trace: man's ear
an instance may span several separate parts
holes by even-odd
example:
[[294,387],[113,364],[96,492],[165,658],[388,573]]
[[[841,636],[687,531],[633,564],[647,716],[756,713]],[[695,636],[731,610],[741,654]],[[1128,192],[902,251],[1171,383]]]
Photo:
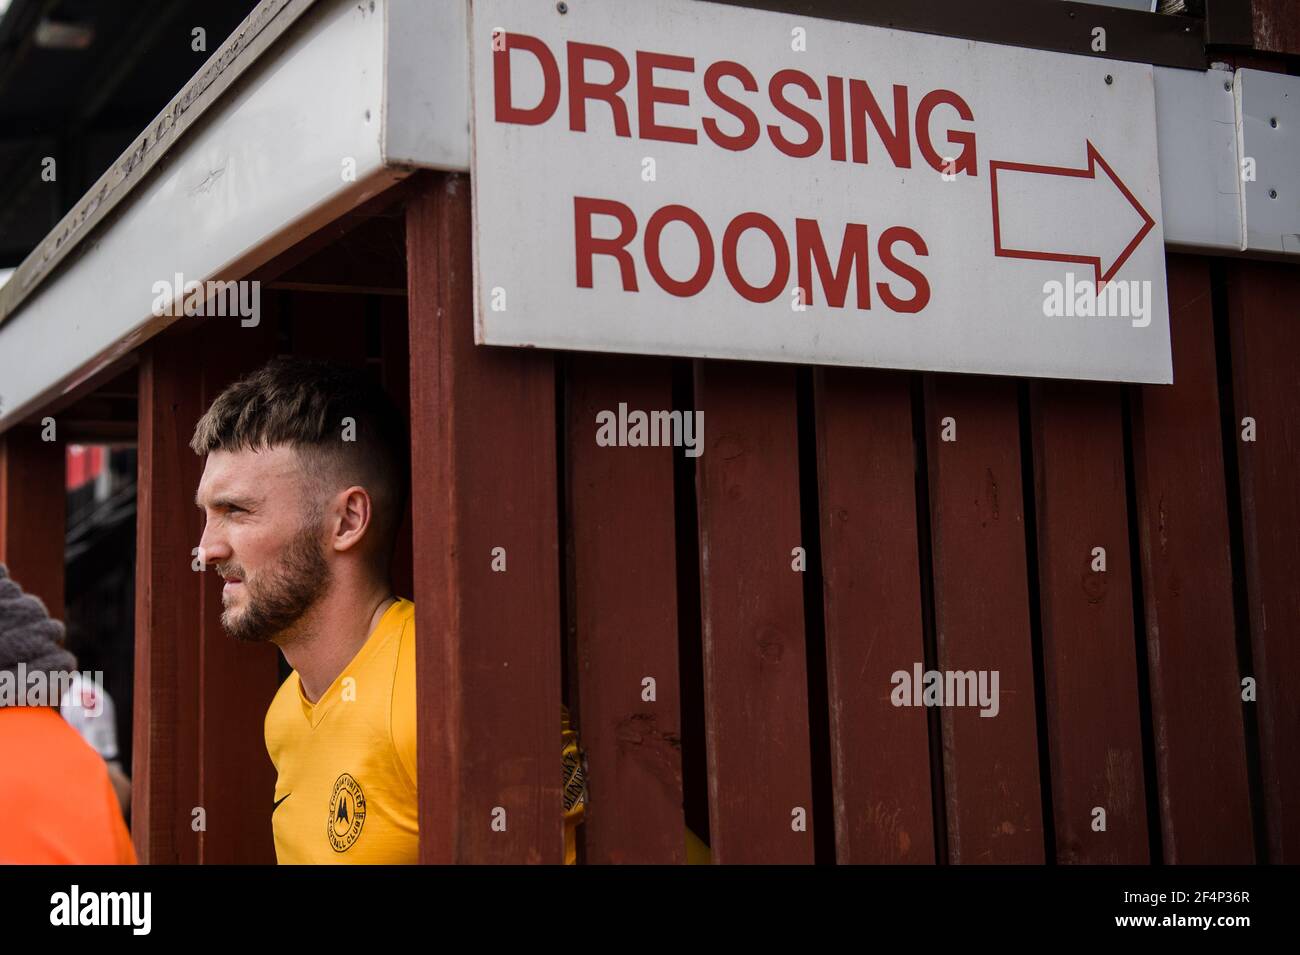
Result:
[[345,552],[356,548],[370,530],[373,516],[372,500],[369,494],[363,487],[354,485],[341,492],[336,498],[337,505],[333,522],[331,546],[337,552]]

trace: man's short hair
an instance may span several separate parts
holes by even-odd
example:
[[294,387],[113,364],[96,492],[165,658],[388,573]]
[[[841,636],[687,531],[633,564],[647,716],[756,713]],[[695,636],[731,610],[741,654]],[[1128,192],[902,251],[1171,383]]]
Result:
[[214,451],[261,450],[288,444],[298,452],[309,475],[326,493],[355,484],[366,488],[373,500],[372,530],[377,534],[379,569],[385,573],[406,505],[409,451],[403,417],[377,382],[363,369],[325,361],[281,356],[224,389],[197,423],[190,446],[200,456]]

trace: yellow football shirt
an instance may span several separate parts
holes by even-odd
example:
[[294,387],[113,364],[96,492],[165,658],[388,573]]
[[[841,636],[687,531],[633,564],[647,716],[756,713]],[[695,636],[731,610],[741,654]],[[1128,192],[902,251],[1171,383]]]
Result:
[[[401,598],[388,608],[360,651],[314,704],[305,699],[296,671],[284,680],[264,719],[267,750],[277,771],[272,821],[277,860],[282,864],[412,864],[418,861],[418,828],[414,603]],[[585,784],[574,732],[569,728],[567,710],[562,713],[561,751],[564,777],[565,861],[572,865],[576,854],[576,830],[585,810]]]

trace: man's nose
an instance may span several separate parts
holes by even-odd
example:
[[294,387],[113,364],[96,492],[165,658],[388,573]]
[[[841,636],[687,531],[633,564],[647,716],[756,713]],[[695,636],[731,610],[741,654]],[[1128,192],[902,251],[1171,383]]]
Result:
[[224,537],[216,532],[211,523],[207,522],[200,540],[198,557],[207,565],[223,562],[229,559],[232,552]]

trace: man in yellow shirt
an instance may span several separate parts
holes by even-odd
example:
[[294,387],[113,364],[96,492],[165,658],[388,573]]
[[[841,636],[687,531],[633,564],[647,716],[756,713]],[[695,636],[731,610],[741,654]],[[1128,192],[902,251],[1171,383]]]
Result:
[[[238,640],[275,642],[293,669],[272,702],[265,719],[267,749],[277,771],[272,820],[277,859],[282,863],[415,863],[418,855],[414,604],[392,594],[388,570],[406,495],[406,439],[397,410],[363,371],[317,362],[278,358],[225,390],[198,423],[190,447],[207,458],[196,499],[206,518],[200,556],[224,578],[222,626]],[[583,795],[566,802],[566,861],[573,861],[574,829],[582,817],[585,793],[580,775],[576,781]]]
[[[414,604],[391,593],[389,565],[406,500],[407,440],[400,416],[379,387],[360,369],[281,357],[226,389],[198,422],[190,447],[207,458],[195,500],[207,519],[200,546],[200,558],[224,578],[222,626],[237,640],[275,642],[293,670],[273,699],[265,720],[266,746],[277,771],[272,820],[277,859],[282,863],[415,863],[418,858],[418,826]],[[565,862],[574,862],[577,828],[585,811],[586,791],[576,739],[565,711],[561,715],[560,763],[564,771]]]
[[[380,863],[417,861],[418,853],[414,615],[414,603],[397,597],[381,604],[379,620],[365,644],[314,703],[307,700],[296,672],[279,689],[266,717],[267,746],[278,775],[272,819],[278,859],[281,863]],[[580,763],[575,759],[565,802],[566,862],[573,863],[576,852],[575,830],[584,810],[585,788]],[[564,715],[561,741],[576,755],[576,747]]]

